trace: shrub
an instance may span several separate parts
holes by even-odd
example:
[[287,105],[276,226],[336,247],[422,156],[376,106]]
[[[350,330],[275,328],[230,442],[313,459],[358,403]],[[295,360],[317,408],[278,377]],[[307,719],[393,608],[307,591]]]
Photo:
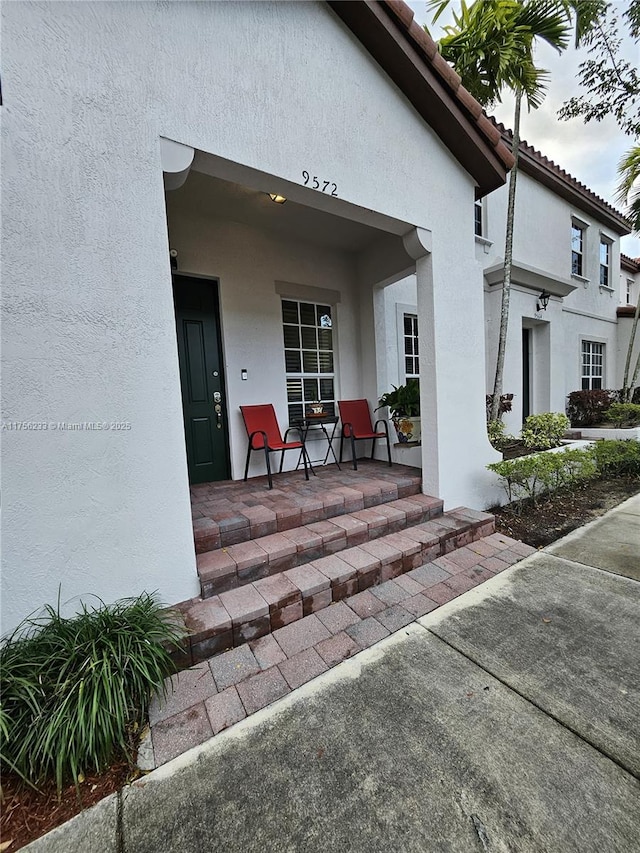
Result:
[[505,424],[500,420],[496,420],[487,422],[487,432],[490,443],[497,450],[502,451],[507,445],[516,440],[515,437],[505,432]]
[[569,394],[566,411],[573,427],[588,426],[602,422],[608,409],[618,396],[618,392],[602,389],[573,391]]
[[609,409],[605,416],[606,420],[612,422],[615,427],[632,427],[640,423],[640,405],[631,403],[613,403]]
[[547,449],[559,446],[564,435],[569,425],[569,420],[564,414],[550,412],[527,416],[521,435],[524,445],[531,449]]
[[640,442],[633,440],[603,440],[595,443],[593,450],[598,471],[603,476],[614,477],[640,477]]
[[162,609],[152,596],[144,594],[139,597],[89,609],[84,604],[80,615],[66,619],[48,605],[45,618],[25,620],[0,648],[2,707],[0,718],[0,758],[5,768],[10,768],[29,783],[38,784],[51,777],[55,778],[59,789],[69,777],[78,785],[80,775],[89,769],[100,771],[110,764],[120,750],[130,757],[131,749],[129,743],[131,732],[145,720],[149,694],[163,687],[164,678],[176,671],[168,650],[180,642],[184,634],[176,619]]
[[593,453],[589,450],[575,449],[567,449],[557,453],[543,453],[490,464],[486,467],[501,477],[501,484],[505,490],[509,503],[518,502],[528,498],[535,504],[541,493],[548,492],[591,478],[596,475],[596,466]]

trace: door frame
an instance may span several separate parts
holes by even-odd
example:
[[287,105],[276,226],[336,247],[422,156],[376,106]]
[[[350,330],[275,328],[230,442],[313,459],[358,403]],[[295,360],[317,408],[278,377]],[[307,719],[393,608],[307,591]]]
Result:
[[[228,401],[228,391],[226,377],[226,368],[224,356],[224,344],[222,328],[222,315],[220,303],[220,278],[213,276],[200,274],[176,269],[171,269],[171,278],[173,313],[173,324],[176,331],[176,356],[178,360],[178,384],[180,404],[184,432],[184,411],[180,370],[180,362],[177,333],[177,320],[173,295],[175,278],[177,277],[207,282],[213,287],[213,299],[215,307],[215,319],[218,348],[218,358],[220,369],[220,383],[225,404],[225,415],[223,426],[225,433],[225,457],[224,461],[228,480],[232,479],[230,436],[230,423]],[[185,437],[185,458],[187,462],[187,478],[190,485],[188,461],[186,451],[186,434]]]

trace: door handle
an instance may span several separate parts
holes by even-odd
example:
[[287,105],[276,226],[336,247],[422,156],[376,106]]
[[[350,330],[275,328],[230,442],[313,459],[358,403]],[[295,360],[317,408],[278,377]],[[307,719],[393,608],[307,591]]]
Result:
[[213,401],[216,405],[217,404],[221,403],[222,399],[221,393],[217,391],[213,393]]

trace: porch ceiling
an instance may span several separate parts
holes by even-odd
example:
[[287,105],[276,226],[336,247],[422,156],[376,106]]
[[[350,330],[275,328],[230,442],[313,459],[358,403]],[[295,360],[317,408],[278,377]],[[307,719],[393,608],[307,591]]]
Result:
[[[192,170],[183,186],[168,193],[168,202],[175,211],[188,208],[205,218],[229,220],[274,233],[282,237],[330,248],[359,253],[388,236],[387,232],[337,215],[301,204],[289,199],[283,204],[275,204],[265,192]],[[273,192],[283,192],[274,179]]]

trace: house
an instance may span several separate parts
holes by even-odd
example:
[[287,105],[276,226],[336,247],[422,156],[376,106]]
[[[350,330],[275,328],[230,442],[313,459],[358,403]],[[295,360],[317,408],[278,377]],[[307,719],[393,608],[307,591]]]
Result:
[[[511,294],[503,390],[514,395],[512,411],[503,416],[509,432],[518,433],[525,418],[532,413],[565,410],[566,395],[573,390],[596,388],[621,388],[631,324],[628,317],[638,296],[638,264],[620,255],[620,237],[630,232],[629,224],[619,212],[526,142],[521,143],[517,189]],[[475,231],[476,260],[484,281],[484,309],[487,394],[493,387],[500,319],[507,202],[506,186],[476,201],[466,218]],[[417,335],[415,284],[410,278],[385,291],[386,332],[390,343],[388,366],[389,381],[396,382],[415,374],[416,366],[405,353],[414,351],[407,334]],[[511,147],[511,133],[498,124],[504,143]],[[621,270],[624,284],[617,284]]]
[[[620,303],[616,311],[618,328],[617,351],[617,360],[619,380],[618,386],[622,387],[625,368],[629,354],[629,341],[632,334],[635,314],[640,296],[640,258],[633,259],[621,253],[620,260],[620,280],[619,297]],[[640,336],[637,329],[629,363],[629,375],[628,382],[632,381],[635,365],[640,353]]]
[[283,426],[311,399],[378,399],[386,343],[374,309],[385,289],[413,273],[421,340],[420,367],[424,440],[419,456],[425,492],[444,498],[448,505],[487,506],[495,487],[484,465],[498,457],[487,441],[484,413],[485,338],[481,271],[469,213],[475,201],[502,186],[513,159],[498,129],[489,121],[402,2],[85,3],[8,4],[5,8],[2,90],[4,446],[3,633],[45,602],[76,602],[91,592],[106,601],[154,589],[169,603],[198,594],[189,494],[190,481],[242,478],[247,439],[238,409],[241,404],[272,402]]

